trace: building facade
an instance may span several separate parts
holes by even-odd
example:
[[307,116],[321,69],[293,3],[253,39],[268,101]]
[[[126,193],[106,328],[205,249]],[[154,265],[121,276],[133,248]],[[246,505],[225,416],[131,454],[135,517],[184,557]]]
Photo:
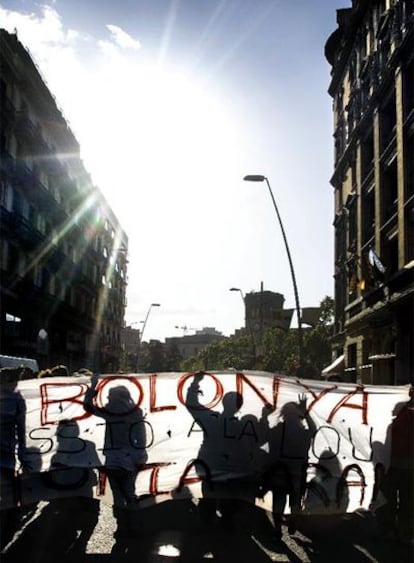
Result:
[[37,358],[40,368],[63,363],[72,371],[84,367],[104,372],[117,370],[120,354],[120,335],[124,317],[128,239],[103,195],[94,185],[80,158],[80,147],[29,54],[15,35],[0,29],[0,220],[0,270],[1,310],[0,353]]
[[332,68],[329,92],[333,100],[334,128],[334,173],[331,181],[335,196],[335,329],[334,346],[337,359],[343,356],[344,364],[343,376],[345,380],[376,384],[396,384],[413,383],[414,253],[414,16],[412,0],[353,0],[352,8],[337,10],[337,28],[326,42],[325,55]]
[[203,350],[213,343],[225,338],[222,333],[211,327],[204,327],[200,330],[196,330],[195,334],[185,335],[181,337],[169,337],[165,339],[165,345],[175,345],[177,348],[183,360],[193,357],[195,357]]

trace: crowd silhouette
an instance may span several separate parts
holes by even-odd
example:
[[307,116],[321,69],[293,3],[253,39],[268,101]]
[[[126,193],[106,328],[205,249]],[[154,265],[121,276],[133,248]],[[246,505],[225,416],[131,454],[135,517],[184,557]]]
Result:
[[123,385],[116,385],[109,389],[107,403],[100,408],[96,403],[98,378],[95,374],[91,379],[91,384],[85,396],[84,407],[86,411],[104,419],[106,424],[103,452],[105,459],[102,470],[107,477],[113,494],[113,513],[118,523],[117,536],[129,536],[135,532],[132,516],[130,509],[139,501],[136,491],[136,479],[140,469],[147,462],[146,443],[146,433],[144,419],[142,411],[134,402],[127,387]]
[[19,511],[17,507],[19,494],[16,476],[18,461],[23,468],[26,462],[25,454],[26,446],[26,405],[23,397],[17,388],[17,384],[20,378],[20,369],[2,369],[0,385],[0,458],[1,462],[0,471],[1,498],[12,498],[13,506],[1,511],[1,532],[0,539],[2,547],[8,542],[15,532],[19,523]]
[[396,539],[411,545],[414,539],[414,387],[411,386],[409,393],[409,400],[405,402],[396,404],[393,410],[393,419],[388,428],[384,448],[389,448],[390,456],[388,469],[380,480],[379,489],[385,500],[384,504],[378,508],[377,513],[378,524],[382,534],[391,539]]
[[[269,417],[274,410],[269,406],[263,407],[261,419],[251,414],[239,415],[244,401],[238,392],[229,392],[224,395],[222,401],[222,411],[208,409],[201,400],[203,373],[197,373],[187,391],[186,404],[187,408],[203,431],[203,439],[198,456],[202,470],[202,483],[203,497],[199,505],[206,523],[211,524],[217,517],[217,512],[221,517],[221,525],[230,530],[236,509],[236,499],[243,491],[243,499],[254,503],[255,498],[262,497],[270,491],[272,495],[272,514],[275,540],[282,540],[282,525],[287,506],[290,510],[289,529],[292,534],[295,530],[295,515],[301,512],[302,501],[305,491],[305,476],[304,469],[307,465],[310,445],[316,427],[306,408],[306,398],[303,394],[298,397],[298,402],[290,402],[283,404],[277,424],[270,426]],[[209,468],[209,479],[205,478],[205,466]]]
[[[229,560],[235,547],[256,561],[269,561],[257,547],[252,538],[273,549],[286,553],[290,561],[297,560],[286,543],[286,530],[292,535],[301,527],[304,516],[312,515],[322,531],[322,517],[326,516],[333,523],[332,513],[345,514],[349,500],[347,487],[339,479],[343,469],[337,455],[329,448],[322,451],[317,462],[310,463],[312,440],[317,428],[307,408],[306,395],[298,395],[297,400],[284,403],[276,411],[268,405],[264,406],[260,418],[245,410],[242,395],[234,391],[226,392],[216,407],[207,406],[203,392],[207,378],[204,372],[194,374],[187,389],[185,407],[201,433],[201,442],[193,465],[201,480],[201,499],[195,502],[181,490],[174,500],[144,509],[139,508],[142,497],[136,493],[138,475],[148,461],[148,427],[142,410],[132,398],[129,384],[110,383],[89,372],[90,382],[83,403],[84,411],[103,420],[103,448],[98,453],[94,440],[85,440],[85,422],[82,431],[77,421],[63,419],[56,425],[54,453],[47,471],[42,468],[42,456],[36,448],[26,446],[26,403],[17,385],[21,376],[19,369],[2,372],[0,392],[1,497],[14,501],[1,511],[1,549],[6,563],[12,563],[25,559],[28,546],[36,546],[30,560],[34,563],[49,563],[59,557],[78,562],[86,552],[88,543],[100,519],[100,502],[95,498],[99,480],[107,479],[113,498],[113,514],[116,524],[112,554],[114,558],[146,556],[154,547],[152,534],[154,527],[176,529],[182,533],[181,550],[184,560],[195,561],[211,550],[216,560]],[[413,514],[413,392],[411,388],[409,401],[395,406],[393,419],[382,447],[390,451],[390,463],[379,480],[376,495],[382,494],[385,501],[376,511],[381,533],[408,543],[412,540]],[[46,502],[19,507],[20,487],[25,474],[31,474],[34,482],[46,486],[50,492]],[[316,535],[311,545],[302,542],[312,561],[325,551],[329,541],[318,541]],[[270,492],[272,501],[271,518],[254,504]],[[307,480],[307,467],[312,467],[313,479]],[[75,482],[77,493],[61,494],[72,489]],[[22,528],[17,540],[12,538]]]

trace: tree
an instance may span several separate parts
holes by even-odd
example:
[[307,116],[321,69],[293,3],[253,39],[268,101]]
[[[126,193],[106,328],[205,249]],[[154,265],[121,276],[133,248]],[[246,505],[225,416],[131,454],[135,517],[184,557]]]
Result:
[[288,360],[291,358],[298,358],[297,338],[296,331],[292,330],[283,330],[279,328],[267,328],[264,333],[263,338],[263,354],[257,366],[267,371],[289,373],[295,362]]
[[183,359],[182,355],[179,350],[177,345],[174,343],[170,343],[165,346],[164,357],[165,363],[164,368],[165,366],[165,371],[180,371],[180,365]]
[[334,317],[334,302],[333,297],[327,296],[320,302],[320,313],[318,322],[316,326],[323,326],[329,330],[332,334],[333,323]]
[[241,335],[222,339],[210,345],[201,351],[197,357],[187,359],[181,363],[181,368],[188,371],[205,370],[220,370],[232,368],[239,369],[253,369],[254,365],[254,356],[252,342],[250,336]]
[[160,341],[156,340],[151,340],[148,345],[148,362],[146,371],[151,372],[158,372],[165,371],[165,361],[164,346]]
[[323,368],[331,361],[331,340],[333,332],[334,306],[334,301],[331,297],[327,296],[320,302],[320,314],[317,324],[310,330],[305,332],[304,339],[304,356],[305,360],[303,368],[304,373],[303,377],[314,378],[319,377]]
[[[181,369],[187,371],[208,370],[216,370],[232,368],[241,370],[256,369],[285,374],[289,376],[297,375],[299,354],[297,329],[283,330],[279,328],[266,328],[260,346],[253,347],[252,339],[246,335],[229,337],[214,343],[206,348],[196,357],[181,362]],[[319,378],[322,369],[331,360],[331,338],[333,330],[334,300],[327,295],[320,303],[320,314],[317,324],[312,328],[304,328],[303,349],[303,360],[299,376],[306,378]]]

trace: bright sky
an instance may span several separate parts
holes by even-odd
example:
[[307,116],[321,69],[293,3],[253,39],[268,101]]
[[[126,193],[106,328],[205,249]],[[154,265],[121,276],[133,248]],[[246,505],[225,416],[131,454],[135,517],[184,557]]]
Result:
[[242,181],[246,173],[268,176],[289,242],[302,307],[315,306],[327,295],[333,296],[333,190],[329,182],[333,171],[332,108],[328,93],[330,68],[324,56],[324,43],[336,27],[336,9],[349,7],[351,0],[116,0],[57,0],[42,4],[29,0],[0,0],[0,26],[12,32],[16,28],[20,40],[29,50],[80,143],[83,161],[95,184],[102,190],[129,237],[129,259],[126,322],[143,321],[151,303],[161,303],[151,310],[143,340],[184,334],[176,326],[194,329],[210,326],[228,335],[245,323],[241,295],[228,289],[236,286],[245,293],[263,288],[285,295],[285,307],[295,308],[292,280],[282,235],[266,184]]

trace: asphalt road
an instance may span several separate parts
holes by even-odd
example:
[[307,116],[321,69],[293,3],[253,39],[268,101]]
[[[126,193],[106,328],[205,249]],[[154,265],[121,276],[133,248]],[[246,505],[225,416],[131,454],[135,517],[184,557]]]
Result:
[[17,532],[7,531],[10,520],[2,513],[2,540],[1,563],[114,563],[120,561],[131,561],[142,563],[205,563],[211,562],[264,563],[274,561],[300,563],[322,562],[331,563],[375,562],[384,563],[414,563],[413,549],[395,542],[387,541],[377,533],[373,515],[369,513],[357,513],[340,517],[326,516],[322,518],[308,517],[298,521],[296,531],[290,535],[284,524],[282,542],[275,541],[270,515],[261,509],[245,504],[238,505],[231,531],[225,530],[219,520],[209,526],[202,523],[197,505],[190,500],[170,501],[147,508],[134,511],[132,522],[134,530],[132,537],[115,538],[116,523],[110,506],[80,499],[65,499],[65,501],[42,502],[23,513]]

